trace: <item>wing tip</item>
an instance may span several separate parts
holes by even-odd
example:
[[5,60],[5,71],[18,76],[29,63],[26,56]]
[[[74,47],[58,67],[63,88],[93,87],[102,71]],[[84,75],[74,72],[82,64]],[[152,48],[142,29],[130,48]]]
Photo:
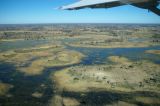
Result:
[[57,9],[64,10],[74,10],[74,8],[70,8],[66,6],[62,6]]

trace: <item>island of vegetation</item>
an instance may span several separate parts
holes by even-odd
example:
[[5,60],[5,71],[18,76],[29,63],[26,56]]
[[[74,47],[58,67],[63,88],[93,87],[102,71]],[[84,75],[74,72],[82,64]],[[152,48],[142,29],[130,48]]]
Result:
[[0,52],[0,57],[1,61],[9,62],[13,64],[15,64],[16,68],[21,72],[25,73],[27,75],[37,75],[42,74],[42,73],[45,69],[45,68],[49,67],[60,66],[64,66],[78,63],[80,62],[82,57],[84,57],[83,54],[80,53],[75,51],[70,51],[66,49],[65,50],[62,46],[54,45],[41,45],[43,46],[33,47],[35,48],[22,49],[14,50],[1,53]]
[[6,96],[6,95],[9,91],[12,87],[13,89],[13,85],[12,85],[5,83],[0,82],[0,96]]
[[160,55],[160,50],[147,50],[146,53],[155,54]]
[[[160,25],[156,24],[26,24],[28,25],[23,24],[19,25],[13,24],[11,25],[0,25],[0,100],[0,106],[12,105],[13,106],[48,106],[49,103],[52,106],[109,106],[160,106],[160,69],[159,62],[160,30]],[[109,56],[105,61],[105,56]],[[136,60],[140,61],[131,61],[131,59]],[[147,60],[140,60],[145,59]]]
[[[66,103],[62,96],[60,95],[64,92],[77,92],[82,93],[82,95],[88,92],[112,91],[113,92],[137,92],[144,91],[160,93],[160,84],[159,86],[160,80],[160,66],[157,64],[147,61],[144,60],[136,62],[126,59],[128,58],[117,56],[111,56],[107,58],[114,63],[113,64],[107,65],[84,66],[78,66],[67,68],[63,70],[53,73],[51,79],[55,82],[57,91],[58,92],[54,99],[55,100],[59,101],[60,102],[52,101],[53,105],[55,103]],[[142,102],[143,103],[147,101],[145,100],[151,101],[146,104],[158,103],[159,105],[160,103],[157,98],[147,97],[143,97],[135,96],[136,101]],[[74,100],[74,97],[73,100],[75,104],[80,103],[80,100],[79,102]]]

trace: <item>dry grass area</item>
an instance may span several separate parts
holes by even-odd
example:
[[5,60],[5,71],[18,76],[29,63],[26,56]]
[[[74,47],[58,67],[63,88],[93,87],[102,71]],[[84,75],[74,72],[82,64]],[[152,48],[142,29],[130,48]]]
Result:
[[56,51],[62,49],[62,47],[60,46],[54,45],[50,46],[52,45],[49,46],[45,45],[43,46],[38,46],[33,48],[23,49],[13,50],[0,53],[0,60],[3,61],[7,62],[16,63],[15,65],[18,66],[20,66],[24,64],[28,61],[34,59],[32,58],[44,57],[53,55],[53,53],[51,52]]
[[135,104],[133,104],[122,101],[118,101],[117,103],[114,103],[110,105],[106,105],[109,106],[138,106]]
[[159,98],[154,97],[150,98],[152,97],[137,97],[135,98],[136,100],[137,101],[141,103],[150,104],[160,104],[160,102]]
[[148,43],[147,42],[143,43],[138,43],[124,42],[120,43],[122,42],[116,42],[112,43],[98,45],[96,44],[88,44],[84,43],[84,44],[79,43],[75,43],[69,44],[71,46],[76,47],[80,47],[95,48],[128,48],[141,47],[145,47],[154,46],[154,44]]
[[[76,66],[64,69],[56,72],[51,75],[51,78],[56,86],[56,89],[57,95],[52,98],[51,106],[60,106],[65,103],[69,103],[67,102],[71,100],[70,99],[65,101],[65,97],[61,96],[61,93],[66,92],[82,93],[86,94],[90,92],[100,92],[104,91],[109,92],[133,93],[134,94],[133,92],[151,92],[160,93],[160,85],[159,87],[160,81],[160,65],[148,61],[142,60],[143,61],[134,62],[124,57],[114,56],[112,56],[107,59],[117,64],[104,65],[88,66]],[[149,105],[152,104],[160,104],[159,99],[158,97],[147,97],[133,96],[132,102],[120,101],[114,102],[108,106],[138,106],[134,103],[140,103]],[[76,104],[80,103],[73,98],[71,98],[72,102],[68,102],[70,103],[74,102]],[[72,106],[76,106],[78,105],[74,105]]]
[[147,50],[146,53],[155,54],[156,54],[160,55],[160,50]]
[[13,86],[12,85],[0,82],[0,96],[5,96],[12,87],[13,89]]
[[96,88],[101,88],[105,85],[101,86],[103,85],[99,83],[100,82],[85,80],[79,80],[78,77],[76,81],[76,76],[72,76],[70,75],[68,70],[70,69],[65,69],[65,70],[57,72],[53,75],[53,79],[54,78],[56,82],[56,86],[58,87],[57,89],[61,91],[65,90],[69,91],[80,92],[86,91],[85,92],[89,91],[89,88],[93,88],[98,87]]
[[[150,38],[148,36],[144,36],[146,37],[143,36],[148,34],[140,34],[140,36],[139,35],[125,36],[112,36],[109,34],[105,33],[104,35],[102,34],[96,33],[98,34],[93,33],[95,34],[90,34],[83,36],[81,35],[77,37],[74,38],[76,39],[80,39],[75,42],[71,42],[67,43],[69,46],[78,47],[96,48],[126,48],[143,47],[147,47],[152,46],[159,45],[159,43],[155,43],[145,39],[146,38]],[[141,40],[141,38],[142,38],[146,40]],[[133,41],[131,40],[128,39],[133,39]],[[140,37],[141,35],[143,37]]]
[[111,65],[107,65],[87,66],[79,66],[68,68],[58,72],[54,73],[52,77],[55,81],[59,90],[64,90],[78,92],[87,92],[91,90],[89,89],[96,89],[111,90],[115,90],[128,92],[133,91],[154,91],[159,92],[160,88],[159,86],[160,78],[159,80],[160,70],[160,65],[155,64],[147,61],[133,62],[123,57],[122,57],[113,56],[108,58],[112,60],[112,61],[117,63],[118,64]]
[[80,53],[75,51],[71,51],[67,50],[60,46],[54,45],[42,45],[44,46],[33,47],[35,48],[23,49],[13,51],[9,51],[2,53],[0,53],[0,60],[2,61],[9,62],[15,65],[19,71],[25,73],[25,75],[37,75],[42,74],[45,68],[49,67],[58,66],[63,66],[72,64],[79,63],[81,59],[84,56]]
[[72,98],[63,98],[63,102],[64,106],[79,106],[80,104],[76,99]]
[[65,51],[61,51],[52,56],[47,56],[36,60],[32,62],[30,66],[21,68],[18,69],[28,75],[37,75],[41,74],[44,70],[45,68],[50,67],[59,66],[63,66],[72,64],[79,63],[81,59],[83,56],[83,55],[79,53],[74,51],[70,51],[64,50]]
[[59,95],[55,95],[52,99],[49,105],[50,106],[79,106],[80,105],[79,101],[75,100],[77,99],[66,97],[62,97]]
[[95,48],[127,48],[142,47],[146,47],[158,45],[159,44],[154,44],[150,42],[138,42],[140,43],[134,42],[125,41],[121,42],[110,42],[98,41],[100,40],[94,41],[90,40],[88,41],[74,42],[67,44],[74,47],[80,47]]
[[115,63],[120,64],[124,64],[128,65],[132,64],[132,62],[126,58],[125,57],[115,56],[112,56],[108,57],[109,60]]

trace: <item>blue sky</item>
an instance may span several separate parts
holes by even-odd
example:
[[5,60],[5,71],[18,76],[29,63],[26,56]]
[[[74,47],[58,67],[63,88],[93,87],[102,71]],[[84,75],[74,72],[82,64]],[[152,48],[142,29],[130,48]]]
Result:
[[129,5],[107,9],[85,9],[72,11],[62,10],[58,10],[54,8],[56,8],[63,5],[70,4],[79,0],[0,0],[0,24],[14,24],[33,23],[160,23],[160,17],[156,15],[151,12],[147,13],[149,12],[146,10],[137,8]]

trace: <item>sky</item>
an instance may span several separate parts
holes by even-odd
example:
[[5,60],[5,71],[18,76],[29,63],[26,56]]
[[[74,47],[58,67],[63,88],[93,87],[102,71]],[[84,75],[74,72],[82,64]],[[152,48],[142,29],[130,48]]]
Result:
[[63,10],[57,9],[58,7],[76,2],[77,0],[0,0],[0,24],[22,24],[43,23],[159,23],[160,25],[160,17],[153,13],[146,10],[135,7],[129,5],[117,7],[106,9],[89,9],[73,10],[71,11],[67,10]]

